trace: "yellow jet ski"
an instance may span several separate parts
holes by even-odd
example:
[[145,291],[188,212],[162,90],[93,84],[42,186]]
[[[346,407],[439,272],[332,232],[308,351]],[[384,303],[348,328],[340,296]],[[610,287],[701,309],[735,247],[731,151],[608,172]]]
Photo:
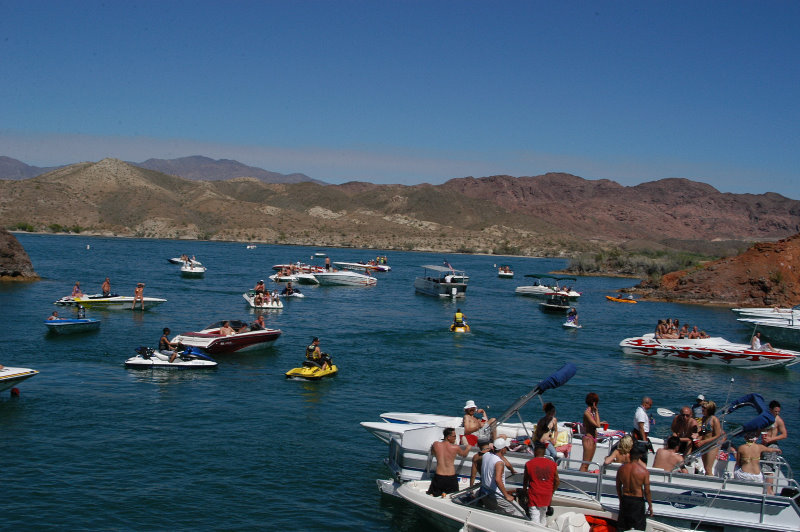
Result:
[[306,360],[301,367],[294,368],[285,373],[286,378],[313,380],[319,380],[323,378],[335,376],[338,372],[338,367],[333,364],[327,369],[323,369],[320,365],[312,361]]
[[451,324],[450,329],[451,332],[461,332],[461,333],[470,331],[470,329],[469,325],[465,322],[461,323],[463,324],[457,325],[455,323]]

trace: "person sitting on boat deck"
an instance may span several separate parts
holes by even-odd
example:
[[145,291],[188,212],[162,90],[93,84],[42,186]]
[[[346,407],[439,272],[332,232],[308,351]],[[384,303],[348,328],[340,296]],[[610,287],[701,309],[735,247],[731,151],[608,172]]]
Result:
[[481,467],[481,492],[484,496],[483,503],[486,508],[497,513],[519,517],[523,517],[522,512],[512,503],[514,496],[506,490],[504,479],[505,466],[502,459],[508,449],[508,439],[498,438],[494,440],[492,452],[483,455]]
[[681,412],[674,417],[671,426],[672,436],[679,438],[679,447],[678,452],[684,455],[692,451],[692,442],[696,439],[699,432],[699,426],[697,422],[692,416],[692,410],[687,406],[681,407]]
[[253,290],[257,294],[261,293],[262,295],[265,291],[265,287],[264,282],[263,280],[259,280],[256,284]]
[[264,296],[263,292],[256,292],[253,299],[253,304],[256,306],[260,306],[264,304]]
[[761,333],[757,331],[753,336],[751,340],[751,349],[759,351],[764,350],[769,351],[773,351],[773,348],[769,342],[761,342]]
[[585,398],[585,402],[587,406],[583,416],[583,424],[585,433],[582,439],[583,454],[582,455],[582,463],[579,470],[584,472],[588,471],[589,464],[593,459],[596,450],[597,440],[597,429],[601,427],[602,423],[597,406],[599,402],[599,396],[594,392],[589,392]]
[[465,316],[462,312],[460,308],[459,307],[454,315],[453,323],[453,327],[463,327],[466,325],[465,322]]
[[[660,468],[666,471],[672,471],[676,465],[683,464],[684,456],[678,452],[682,441],[676,436],[670,436],[667,440],[665,446],[657,451],[654,460],[652,468]],[[679,472],[684,473],[689,471],[683,466],[679,468]]]
[[167,336],[171,333],[170,329],[165,327],[163,330],[162,335],[159,341],[159,350],[162,354],[170,356],[169,361],[170,363],[174,362],[175,358],[177,357],[177,353],[178,345],[171,342]]
[[[464,414],[462,420],[462,424],[464,427],[464,437],[474,433],[479,443],[492,440],[495,436],[495,418],[489,418],[484,409],[479,409],[473,400],[469,400],[465,403],[464,410]],[[482,414],[482,419],[477,419],[476,414]]]
[[773,477],[776,467],[773,462],[777,459],[777,454],[781,452],[776,442],[787,438],[788,436],[783,418],[780,416],[781,406],[777,400],[774,400],[769,403],[769,408],[775,419],[762,436],[762,443],[770,450],[762,455],[762,459],[766,460],[762,468],[765,474],[768,485],[768,494],[773,494]]
[[283,295],[291,295],[298,291],[297,290],[293,288],[291,280],[290,282],[288,282],[286,286],[281,293]]
[[631,462],[620,467],[616,475],[616,490],[619,502],[619,512],[617,522],[617,530],[623,531],[632,529],[641,530],[647,530],[644,501],[647,500],[649,517],[653,517],[653,508],[650,487],[649,471],[640,460],[648,452],[642,445],[634,445],[631,451]]
[[307,346],[306,351],[306,359],[315,363],[320,366],[323,370],[331,368],[332,362],[330,356],[326,353],[321,353],[319,346],[320,341],[318,337],[314,337],[310,345]]
[[448,427],[443,429],[443,440],[435,442],[431,445],[431,452],[436,459],[436,470],[426,493],[438,497],[459,491],[458,480],[456,473],[454,464],[456,455],[466,457],[469,453],[472,447],[468,444],[465,446],[460,446],[455,444],[457,436],[454,428]]
[[633,438],[629,435],[622,437],[610,454],[604,459],[604,465],[615,463],[625,464],[630,462],[630,452],[633,446]]
[[[699,439],[696,444],[698,448],[715,439],[720,443],[724,438],[724,433],[719,419],[715,416],[716,406],[715,402],[711,401],[706,401],[703,405],[704,414],[700,424],[701,433]],[[705,453],[702,458],[706,476],[714,476],[713,467],[718,455],[719,445],[716,445]]]
[[659,319],[656,326],[654,334],[654,338],[657,339],[663,338],[665,333],[666,333],[666,327],[665,323],[663,319]]
[[139,282],[137,285],[134,292],[134,296],[131,309],[135,309],[136,302],[139,301],[141,302],[141,309],[144,310],[144,303],[143,290],[146,284]]
[[553,460],[557,462],[558,460],[557,452],[555,448],[555,443],[557,440],[558,430],[555,406],[552,403],[548,402],[543,405],[543,410],[546,415],[537,421],[533,437],[534,442],[540,442],[545,445],[547,455]]
[[109,277],[106,277],[104,282],[102,283],[101,288],[102,293],[103,297],[109,297],[111,294],[110,280]]
[[649,436],[651,419],[647,412],[652,407],[652,400],[648,397],[644,396],[642,400],[641,405],[636,409],[634,417],[634,427],[632,433],[635,440],[649,442]]
[[265,323],[263,315],[259,314],[255,321],[251,323],[249,327],[251,331],[263,330],[266,329],[266,323]]
[[529,518],[535,523],[546,525],[547,510],[551,503],[553,495],[560,485],[560,480],[555,462],[544,457],[546,444],[537,441],[534,445],[534,458],[526,462],[523,480],[523,487],[527,492]]
[[[737,459],[734,471],[734,476],[736,479],[760,483],[764,483],[764,476],[761,469],[760,461],[762,453],[781,453],[780,449],[776,450],[757,443],[758,433],[754,431],[745,435],[745,443],[741,445],[737,448]],[[771,490],[767,492],[771,494]]]
[[693,326],[692,330],[689,332],[688,337],[690,339],[696,339],[700,338],[700,334],[697,326]]
[[[474,486],[477,473],[481,470],[483,456],[492,449],[492,441],[486,441],[480,443],[478,446],[479,449],[472,458],[472,462],[470,478],[470,487]],[[510,471],[512,475],[516,473],[513,467],[506,457],[502,456],[501,458],[505,464],[506,468]]]
[[699,429],[699,424],[703,416],[703,405],[705,401],[705,397],[703,394],[699,394],[696,398],[695,403],[692,405],[691,410],[693,419],[698,423],[698,431]]
[[219,335],[222,336],[227,336],[235,334],[236,332],[231,326],[229,321],[225,321],[222,327],[220,327],[219,331]]
[[684,339],[688,338],[690,333],[688,324],[684,324],[681,328],[678,334],[680,339]]
[[571,307],[567,315],[567,322],[572,322],[576,325],[578,325],[578,313],[575,307]]
[[76,281],[71,294],[72,297],[83,297],[83,293],[80,287],[80,282]]
[[53,311],[51,315],[46,319],[49,321],[58,320],[62,319],[59,316],[57,311]]

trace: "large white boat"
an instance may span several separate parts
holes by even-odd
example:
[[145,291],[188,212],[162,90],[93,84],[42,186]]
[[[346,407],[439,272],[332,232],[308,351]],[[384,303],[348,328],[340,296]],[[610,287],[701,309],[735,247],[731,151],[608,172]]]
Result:
[[[270,347],[278,338],[282,334],[280,329],[256,329],[249,327],[247,323],[236,320],[223,320],[212,324],[199,331],[182,333],[172,338],[171,342],[202,349],[207,353],[214,354],[238,353],[263,349]],[[230,335],[224,336],[219,333],[225,322],[228,321],[230,325],[236,332]]]
[[278,298],[271,297],[268,301],[263,297],[257,304],[256,291],[251,290],[243,294],[243,297],[250,307],[255,309],[272,310],[276,310],[283,309],[284,306],[282,301]]
[[349,270],[337,270],[339,271],[329,270],[331,271],[317,272],[313,274],[320,285],[339,285],[362,286],[372,286],[377,284],[377,280],[371,276],[362,274]]
[[0,391],[6,390],[15,386],[19,383],[39,373],[39,371],[34,369],[15,367],[3,367],[0,371]]
[[742,317],[757,318],[780,319],[800,321],[800,305],[789,308],[771,307],[744,307],[730,309],[735,313]]
[[519,295],[542,298],[546,298],[552,294],[564,295],[570,299],[577,299],[582,295],[563,281],[570,281],[574,282],[578,279],[574,277],[554,277],[550,275],[540,274],[526,274],[525,277],[530,277],[535,279],[531,285],[522,286],[515,288],[515,293]]
[[[121,296],[114,294],[107,296],[100,294],[86,295],[77,297],[65,296],[54,302],[55,305],[70,306],[81,306],[91,309],[120,310],[131,310],[134,299],[132,296]],[[150,297],[144,297],[144,310],[148,310],[167,301],[166,299]],[[140,310],[142,307],[142,301],[137,301],[135,310]]]
[[416,291],[424,294],[441,297],[465,297],[466,293],[468,278],[463,270],[456,270],[447,266],[429,265],[422,266],[424,271],[422,276],[415,279],[414,286]]
[[757,330],[761,331],[766,340],[777,344],[786,345],[794,347],[800,347],[800,317],[794,317],[788,318],[745,317],[737,318],[741,323],[746,323],[754,327],[754,331]]
[[782,366],[787,367],[800,361],[800,352],[778,349],[769,350],[765,349],[755,350],[748,344],[736,344],[719,337],[695,339],[657,339],[652,332],[642,336],[623,339],[619,344],[624,353],[648,358],[755,369]]

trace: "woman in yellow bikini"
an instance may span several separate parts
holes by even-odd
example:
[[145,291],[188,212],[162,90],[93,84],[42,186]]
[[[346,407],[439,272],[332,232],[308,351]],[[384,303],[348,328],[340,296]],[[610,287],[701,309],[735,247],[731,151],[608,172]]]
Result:
[[[761,453],[774,451],[773,450],[761,444],[755,443],[758,436],[758,432],[752,432],[745,435],[746,442],[737,448],[737,461],[734,473],[734,477],[741,480],[762,483],[765,481],[761,471],[760,462]],[[776,452],[780,452],[779,448]]]

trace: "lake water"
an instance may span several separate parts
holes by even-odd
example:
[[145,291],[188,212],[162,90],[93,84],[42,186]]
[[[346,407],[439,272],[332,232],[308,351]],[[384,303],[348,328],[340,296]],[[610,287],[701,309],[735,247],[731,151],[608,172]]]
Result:
[[[751,391],[782,402],[790,437],[783,451],[793,466],[800,466],[797,442],[799,373],[796,369],[747,371],[644,360],[621,354],[619,340],[651,331],[659,317],[674,317],[734,341],[747,341],[748,332],[728,309],[661,303],[615,304],[603,297],[635,282],[627,279],[592,277],[578,279],[581,330],[563,330],[561,317],[541,313],[535,299],[513,295],[527,273],[541,273],[564,267],[563,260],[329,249],[333,261],[358,261],[386,254],[393,271],[379,275],[376,287],[303,287],[307,298],[286,301],[284,310],[267,314],[267,324],[284,332],[273,347],[258,354],[218,356],[219,368],[212,371],[138,371],[124,369],[123,362],[141,345],[155,346],[164,326],[175,332],[197,330],[219,319],[254,319],[240,294],[271,274],[272,264],[309,260],[315,248],[261,245],[249,251],[244,244],[18,234],[43,281],[29,284],[0,284],[0,315],[5,325],[0,364],[36,368],[42,373],[19,385],[21,397],[0,399],[4,528],[134,529],[417,530],[430,523],[408,505],[379,497],[374,479],[389,477],[382,463],[387,447],[358,426],[360,421],[378,421],[381,411],[412,411],[459,415],[466,399],[473,399],[495,416],[565,362],[575,363],[579,371],[568,384],[543,396],[557,405],[561,421],[580,418],[588,391],[599,393],[601,416],[615,427],[627,429],[643,394],[650,395],[656,407],[677,409],[701,392],[718,403]],[[103,321],[99,332],[60,337],[48,335],[43,320],[56,308],[51,304],[80,280],[85,292],[96,293],[107,275],[115,292],[131,296],[136,282],[146,282],[145,295],[169,299],[151,312],[88,312]],[[466,299],[456,302],[415,294],[412,283],[424,264],[442,264],[444,259],[471,277]],[[336,378],[320,382],[286,381],[283,373],[300,363],[311,336],[318,336],[341,370]],[[167,258],[192,253],[209,268],[204,279],[184,279]],[[470,335],[452,335],[447,329],[458,306],[473,326]],[[514,280],[498,279],[494,264],[509,263],[518,275]],[[540,417],[540,402],[534,399],[522,412],[526,420]],[[669,419],[656,417],[655,435],[668,431]],[[741,421],[751,417],[737,412],[728,419]]]

